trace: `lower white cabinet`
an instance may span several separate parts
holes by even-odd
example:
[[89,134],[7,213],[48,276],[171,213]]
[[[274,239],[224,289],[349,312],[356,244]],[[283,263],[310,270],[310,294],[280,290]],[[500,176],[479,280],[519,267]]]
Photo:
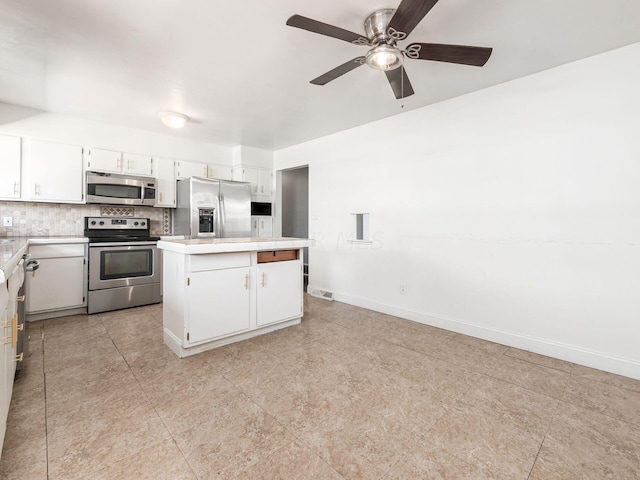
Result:
[[8,412],[10,405],[17,362],[23,359],[16,356],[17,350],[16,345],[18,334],[17,312],[18,308],[18,292],[24,279],[22,262],[21,261],[9,275],[7,282],[0,283],[0,333],[2,333],[2,340],[0,344],[0,453],[6,430]]
[[301,250],[296,248],[270,251],[249,251],[218,253],[189,254],[163,249],[163,315],[164,341],[178,356],[182,357],[299,323],[303,313],[303,294]]
[[250,326],[250,267],[193,272],[189,273],[189,284],[187,289],[186,304],[189,309],[187,335],[185,346],[197,344],[224,336],[248,330]]
[[70,309],[86,306],[86,289],[87,281],[86,258],[86,244],[50,244],[30,246],[29,251],[33,259],[38,260],[40,265],[38,269],[32,272],[27,272],[26,279],[28,295],[25,307],[27,314]]
[[259,263],[257,267],[258,282],[257,289],[257,325],[265,325],[302,316],[303,311],[302,270],[302,261],[298,259],[268,263]]

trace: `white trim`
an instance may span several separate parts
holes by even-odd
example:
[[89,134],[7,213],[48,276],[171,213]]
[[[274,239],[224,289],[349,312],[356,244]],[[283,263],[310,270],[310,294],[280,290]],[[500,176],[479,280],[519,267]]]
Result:
[[634,360],[623,358],[573,345],[556,342],[545,339],[478,325],[472,322],[455,319],[436,314],[418,312],[361,298],[334,292],[334,300],[356,306],[406,319],[428,325],[479,338],[501,344],[597,369],[640,380],[640,363]]

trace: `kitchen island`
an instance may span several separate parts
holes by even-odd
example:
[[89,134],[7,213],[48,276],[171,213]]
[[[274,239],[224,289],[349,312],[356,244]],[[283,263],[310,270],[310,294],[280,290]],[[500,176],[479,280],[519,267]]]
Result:
[[303,312],[303,277],[302,248],[312,246],[313,239],[286,238],[244,238],[160,240],[157,247],[163,251],[163,321],[164,343],[181,358],[300,323]]

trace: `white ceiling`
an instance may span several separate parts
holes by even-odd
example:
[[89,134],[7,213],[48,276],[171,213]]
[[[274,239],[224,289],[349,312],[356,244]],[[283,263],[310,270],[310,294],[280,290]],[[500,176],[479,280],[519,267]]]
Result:
[[[363,66],[322,87],[309,84],[309,80],[365,52],[366,48],[284,25],[289,15],[298,14],[360,33],[365,16],[378,8],[398,6],[399,1],[339,0],[304,2],[293,0],[132,0],[0,0],[0,102],[182,136],[229,146],[240,144],[275,150],[410,110],[640,41],[640,0],[440,0],[402,45],[417,41],[493,47],[493,55],[483,68],[409,59],[405,65],[416,94],[403,100],[396,100],[384,74]],[[159,123],[158,110],[177,110],[193,118],[182,131],[172,132]]]

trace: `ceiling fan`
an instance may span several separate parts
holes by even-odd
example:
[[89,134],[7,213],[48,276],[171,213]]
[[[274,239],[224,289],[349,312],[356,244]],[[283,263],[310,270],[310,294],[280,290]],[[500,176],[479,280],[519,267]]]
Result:
[[429,60],[477,66],[483,66],[489,58],[493,48],[457,45],[426,43],[412,43],[403,50],[397,46],[397,42],[405,40],[417,25],[439,0],[402,0],[397,9],[388,8],[375,11],[364,20],[365,36],[299,15],[292,15],[285,24],[342,40],[353,44],[371,47],[364,56],[359,56],[337,67],[314,79],[310,83],[317,85],[324,85],[366,63],[372,68],[384,71],[396,98],[400,99],[415,94],[403,65],[404,56],[411,59]]

